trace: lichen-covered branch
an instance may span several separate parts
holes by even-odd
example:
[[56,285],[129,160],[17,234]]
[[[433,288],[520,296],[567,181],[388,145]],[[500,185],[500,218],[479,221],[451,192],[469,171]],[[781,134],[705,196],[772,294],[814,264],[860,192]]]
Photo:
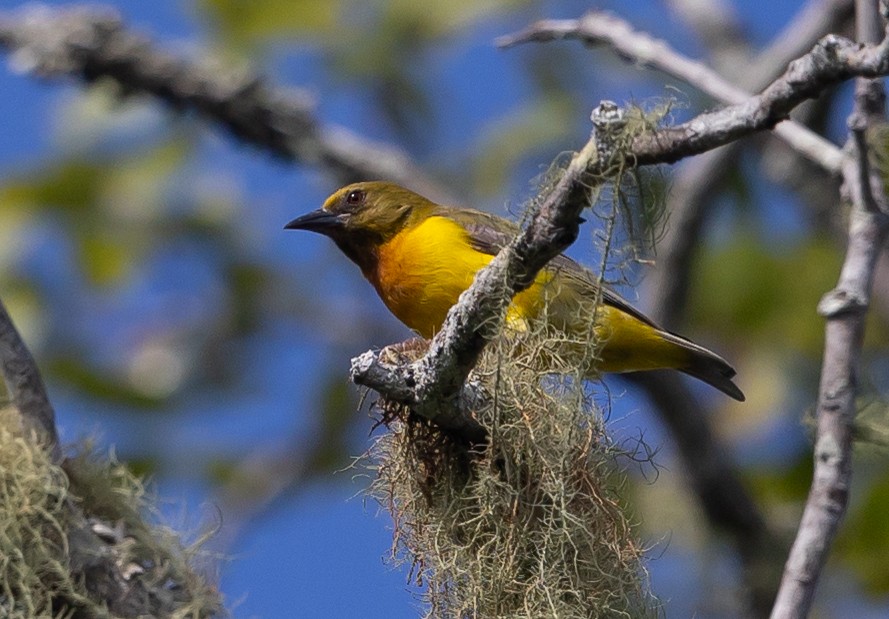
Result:
[[[889,232],[889,206],[881,177],[872,164],[868,137],[886,127],[884,90],[881,81],[859,79],[856,84],[855,106],[849,121],[853,154],[843,165],[844,194],[851,203],[847,251],[836,288],[822,298],[817,310],[826,318],[825,345],[816,415],[816,431],[813,479],[796,538],[787,561],[778,596],[772,614],[773,619],[808,617],[820,575],[847,505],[852,475],[852,435],[857,389],[857,375],[864,334],[865,322],[877,261]],[[865,42],[879,36],[876,2],[857,2],[857,29],[859,38]]]
[[417,362],[400,366],[383,364],[376,352],[366,353],[352,362],[352,377],[355,382],[375,389],[392,399],[410,405],[415,412],[436,422],[443,418],[445,427],[454,428],[455,421],[471,423],[471,409],[464,406],[468,396],[464,382],[485,345],[496,333],[512,297],[529,286],[542,268],[574,241],[579,231],[580,213],[588,204],[591,184],[601,182],[601,177],[613,163],[608,141],[613,129],[625,123],[622,112],[611,102],[604,102],[593,111],[592,119],[596,130],[592,138],[573,158],[553,189],[542,198],[528,224],[516,238],[500,251],[488,266],[478,272],[471,287],[461,295],[457,304],[450,310],[441,330],[431,342],[428,353]]
[[104,78],[116,81],[124,93],[141,93],[159,98],[175,109],[193,111],[225,128],[238,138],[281,158],[320,166],[334,174],[342,184],[379,177],[390,179],[446,202],[450,194],[413,165],[407,154],[389,145],[364,139],[341,127],[322,124],[315,114],[312,98],[304,92],[272,86],[257,75],[183,59],[160,50],[146,37],[129,31],[112,8],[99,6],[52,8],[38,4],[25,6],[15,11],[0,11],[0,48],[11,53],[11,65],[23,71],[46,77],[78,77],[89,82]]
[[[465,379],[486,342],[482,326],[498,321],[512,296],[526,287],[547,261],[565,249],[576,237],[579,218],[588,189],[590,162],[603,160],[594,157],[597,146],[594,138],[574,158],[557,186],[545,197],[520,235],[497,255],[490,265],[478,273],[473,284],[450,311],[442,330],[431,343],[429,353],[419,361],[386,373],[390,380],[370,383],[368,369],[375,366],[373,353],[360,364],[353,365],[352,379],[386,394],[399,395],[407,384],[415,398],[412,403],[420,413],[433,419],[442,414],[453,417]],[[638,165],[667,163],[723,145],[754,132],[771,128],[800,103],[819,94],[821,90],[855,75],[872,76],[889,72],[889,38],[877,45],[861,46],[839,36],[829,35],[821,40],[809,54],[791,63],[788,69],[759,95],[715,112],[704,113],[681,125],[640,134],[634,138],[629,149],[621,154],[625,162]]]
[[[834,26],[851,15],[853,0],[810,0],[775,38],[773,43],[754,58],[743,60],[744,72],[736,70],[727,79],[703,63],[684,56],[666,43],[634,28],[624,20],[609,13],[593,11],[576,20],[542,20],[519,32],[499,39],[500,45],[506,47],[526,42],[576,38],[590,45],[608,45],[627,60],[657,69],[680,78],[724,103],[737,103],[751,98],[746,89],[760,89],[766,87],[782,73],[789,62],[810,48]],[[725,149],[715,151],[695,161],[695,169],[686,173],[680,172],[671,195],[680,197],[670,201],[681,206],[681,211],[670,207],[671,227],[659,253],[659,260],[670,277],[654,278],[655,298],[663,300],[653,305],[662,313],[653,317],[669,328],[676,328],[676,318],[684,306],[686,274],[690,255],[681,239],[695,238],[701,222],[700,196],[710,196],[710,189],[730,166],[734,144]],[[718,2],[682,1],[672,2],[673,8],[691,19],[711,46],[726,45],[736,50],[731,56],[739,63],[737,33],[724,22],[730,9]],[[839,148],[799,123],[788,121],[777,124],[774,133],[788,138],[787,142],[799,152],[829,171],[839,174],[843,156]],[[724,29],[718,42],[714,35],[716,24]],[[731,31],[726,42],[725,27]],[[669,236],[680,241],[674,244]],[[675,244],[677,251],[669,250]]]
[[[825,34],[837,30],[852,13],[852,0],[810,0],[761,52],[754,54],[745,43],[738,26],[731,20],[731,7],[720,2],[679,0],[670,3],[702,36],[721,72],[716,72],[702,63],[685,57],[676,50],[610,14],[590,13],[581,20],[539,22],[522,33],[527,35],[543,30],[582,31],[614,49],[622,58],[674,75],[727,104],[746,90],[760,90],[779,76],[790,61],[807,51]],[[678,378],[670,372],[651,372],[626,375],[649,395],[661,418],[671,430],[691,485],[713,529],[730,535],[744,566],[748,608],[757,617],[771,610],[784,560],[783,549],[741,480],[727,448],[713,430],[710,412]],[[657,247],[657,267],[646,277],[652,318],[666,327],[680,331],[688,292],[692,259],[702,237],[701,232],[713,204],[714,192],[731,172],[742,148],[753,144],[737,141],[689,160],[675,175],[668,197],[669,224]],[[841,151],[800,124],[780,123],[778,128],[809,143],[823,143],[827,148],[812,150],[827,168],[838,170]]]
[[792,109],[806,100],[815,98],[828,88],[854,77],[878,78],[889,73],[889,38],[884,38],[879,44],[862,46],[837,35],[827,35],[817,43],[810,53],[790,63],[787,71],[758,94],[743,102],[712,112],[702,114],[688,122],[638,137],[633,144],[632,151],[638,164],[668,163],[709,150],[759,131],[770,129],[787,118]]
[[2,301],[0,301],[0,363],[3,377],[12,403],[22,418],[24,427],[35,431],[51,452],[53,461],[57,463],[61,460],[54,410],[48,398],[39,370],[33,357],[15,327]]
[[45,616],[78,612],[85,616],[102,616],[109,611],[120,617],[171,616],[178,612],[197,617],[207,617],[221,609],[217,592],[192,570],[177,538],[167,529],[153,528],[143,520],[144,501],[140,484],[119,466],[98,464],[89,457],[64,458],[59,444],[54,413],[34,359],[18,333],[4,305],[0,301],[0,363],[11,403],[0,408],[0,552],[7,564],[0,571],[0,616]]

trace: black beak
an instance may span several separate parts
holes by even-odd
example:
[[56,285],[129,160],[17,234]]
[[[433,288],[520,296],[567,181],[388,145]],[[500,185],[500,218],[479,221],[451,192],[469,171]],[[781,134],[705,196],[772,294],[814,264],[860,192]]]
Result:
[[319,209],[305,214],[289,222],[284,228],[291,230],[307,230],[324,234],[328,234],[334,230],[341,229],[344,224],[337,216],[322,209]]

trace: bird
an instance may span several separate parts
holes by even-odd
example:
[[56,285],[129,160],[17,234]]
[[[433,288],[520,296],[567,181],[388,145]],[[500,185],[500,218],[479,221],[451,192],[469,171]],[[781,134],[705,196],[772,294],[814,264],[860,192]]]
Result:
[[[469,208],[440,205],[397,184],[381,181],[352,183],[332,193],[320,208],[287,222],[285,229],[310,231],[329,237],[348,258],[357,265],[393,315],[423,338],[431,339],[441,327],[450,308],[457,302],[459,295],[471,285],[475,276],[520,230],[519,225],[505,218]],[[556,352],[580,360],[585,377],[594,378],[602,374],[672,369],[699,379],[741,402],[746,397],[732,379],[737,373],[724,358],[684,337],[664,329],[596,278],[593,272],[561,253],[542,269],[530,287],[515,295],[506,313],[506,329],[525,330],[536,320],[544,320],[554,332],[563,334],[564,349]],[[591,325],[598,348],[592,356],[579,351],[577,341],[587,341]]]

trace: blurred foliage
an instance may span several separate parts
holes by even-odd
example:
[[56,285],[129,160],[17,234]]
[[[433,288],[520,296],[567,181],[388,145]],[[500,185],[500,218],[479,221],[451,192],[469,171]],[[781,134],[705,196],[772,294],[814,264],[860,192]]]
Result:
[[[821,297],[836,285],[842,259],[842,249],[831,240],[815,234],[781,247],[767,247],[758,235],[747,229],[733,234],[732,238],[702,254],[694,269],[694,285],[690,304],[692,321],[718,333],[727,322],[750,344],[767,345],[780,341],[785,354],[792,355],[800,353],[816,358],[820,356],[824,334],[824,321],[817,315],[816,307]],[[888,326],[872,319],[868,325],[867,344],[885,348]]]
[[308,465],[311,473],[321,474],[330,470],[340,470],[348,463],[349,445],[349,428],[355,419],[358,408],[355,396],[356,390],[339,376],[330,376],[321,388],[322,400],[319,409],[319,426],[314,438],[315,447]]
[[[369,52],[381,52],[384,60],[394,60],[393,53],[404,43],[418,49],[436,40],[448,37],[487,18],[502,17],[505,10],[530,4],[530,0],[454,0],[447,2],[417,2],[410,0],[378,0],[374,2],[351,0],[197,0],[198,7],[205,12],[227,43],[246,49],[264,47],[274,40],[304,38],[316,41],[323,39],[325,45],[347,45],[353,48],[356,57],[374,58]],[[360,40],[371,48],[355,44]],[[367,66],[372,64],[366,61],[360,64]]]
[[55,378],[62,380],[70,386],[91,396],[105,401],[110,404],[144,409],[157,410],[165,403],[165,398],[157,397],[151,397],[142,390],[125,382],[121,381],[119,376],[107,375],[99,369],[90,367],[84,364],[82,359],[71,357],[59,357],[44,365],[43,370],[48,372]]
[[360,89],[373,100],[389,127],[402,137],[422,146],[430,125],[437,122],[436,97],[444,93],[440,85],[427,78],[432,52],[460,36],[483,20],[503,16],[507,12],[531,4],[530,0],[457,0],[446,2],[416,2],[412,0],[379,0],[375,2],[360,2],[352,0],[199,0],[198,5],[216,26],[222,48],[227,51],[238,50],[250,56],[258,55],[274,42],[283,40],[309,42],[318,46],[327,64],[330,77],[347,89]]
[[489,125],[487,130],[473,152],[477,153],[471,167],[474,178],[473,185],[481,194],[494,194],[500,191],[509,179],[519,159],[525,157],[530,153],[541,153],[558,147],[570,140],[569,134],[576,111],[576,105],[568,97],[560,96],[531,102]]
[[[775,506],[800,505],[805,500],[811,484],[813,469],[813,462],[809,453],[800,453],[792,459],[788,466],[778,467],[760,467],[747,471],[746,478],[749,486],[762,504]],[[799,516],[795,513],[791,518]]]
[[12,179],[0,188],[0,207],[6,211],[17,211],[36,218],[49,213],[60,217],[64,226],[72,233],[77,247],[77,262],[88,282],[99,285],[119,284],[151,246],[145,225],[158,218],[166,200],[163,189],[183,163],[188,152],[188,144],[175,138],[159,145],[111,157],[82,158],[75,156],[46,164],[33,171]]
[[206,13],[227,44],[237,49],[246,49],[266,44],[272,38],[307,36],[312,37],[331,32],[337,24],[342,2],[332,0],[197,0],[198,7]]
[[[134,278],[167,243],[174,244],[176,237],[188,237],[190,227],[188,217],[176,217],[169,209],[169,187],[188,155],[190,145],[175,137],[159,143],[111,155],[77,155],[44,164],[31,171],[18,174],[0,188],[0,208],[5,212],[16,212],[25,217],[32,231],[61,228],[72,242],[72,261],[66,262],[66,245],[54,247],[55,259],[45,257],[37,262],[61,260],[60,271],[74,276],[75,280],[56,284],[51,273],[30,282],[28,287],[35,287],[36,296],[49,302],[61,300],[63,290],[81,285],[83,294],[110,299],[124,297],[131,293]],[[66,329],[62,336],[49,342],[51,359],[46,369],[80,389],[96,397],[139,407],[158,406],[163,400],[140,391],[139,386],[124,382],[126,364],[117,364],[115,369],[90,366],[96,351],[71,354],[71,343],[94,348],[96,343],[84,340],[78,332]],[[70,307],[67,312],[59,308],[72,319],[75,315]]]

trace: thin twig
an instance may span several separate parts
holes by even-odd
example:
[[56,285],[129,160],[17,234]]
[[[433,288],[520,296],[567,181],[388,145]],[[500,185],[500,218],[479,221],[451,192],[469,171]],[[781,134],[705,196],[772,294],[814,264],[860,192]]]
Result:
[[[716,202],[712,198],[715,190],[734,167],[743,143],[736,142],[691,160],[676,176],[668,200],[669,226],[658,247],[658,267],[647,280],[652,299],[652,318],[668,328],[680,328],[680,316],[684,315],[688,296],[689,278],[694,251],[711,206]],[[753,59],[743,61],[744,69],[725,67],[731,82],[748,84],[751,89],[759,90],[778,77],[790,61],[811,47],[840,21],[851,15],[853,0],[810,0],[790,22],[775,37],[770,45]],[[682,0],[675,3],[690,9],[698,4],[697,0]]]
[[[779,540],[739,477],[730,451],[713,431],[710,412],[673,373],[640,373],[628,376],[648,393],[661,417],[672,433],[694,491],[713,528],[730,534],[744,569],[743,576],[747,605],[753,616],[764,616],[772,609],[785,556],[784,544]],[[738,141],[691,159],[677,171],[667,199],[668,226],[657,248],[657,266],[646,278],[651,318],[668,328],[681,330],[687,304],[693,260],[704,236],[702,232],[717,202],[714,197],[734,169],[744,148],[761,144]],[[708,46],[714,47],[719,69],[731,80],[755,90],[761,89],[780,74],[791,60],[812,47],[827,32],[836,31],[840,23],[852,15],[852,0],[810,0],[753,60],[749,50],[741,50],[737,40],[730,35],[726,43],[717,36],[707,37]],[[675,0],[670,5],[679,5],[691,12],[702,3],[698,0]],[[799,162],[802,155],[773,140],[766,143],[776,146]],[[725,19],[710,0],[705,0],[709,10],[702,12],[719,20]],[[829,182],[827,175],[807,174],[808,182]],[[730,48],[725,54],[719,50],[724,43]]]
[[[858,79],[856,85],[855,106],[849,120],[853,155],[843,166],[844,189],[851,202],[848,246],[837,287],[822,298],[818,310],[827,320],[825,335],[825,347],[816,413],[815,465],[812,484],[797,534],[785,567],[780,589],[772,614],[773,619],[800,618],[808,616],[820,575],[847,505],[852,475],[852,435],[857,389],[857,377],[867,311],[878,257],[889,232],[889,210],[880,177],[869,161],[868,131],[885,124],[885,96],[881,81]],[[856,2],[857,32],[861,41],[871,41],[880,36],[876,1]]]
[[[744,101],[714,112],[704,113],[683,124],[638,137],[634,143],[632,150],[639,164],[667,163],[709,150],[761,130],[775,128],[800,103],[818,96],[826,89],[854,77],[878,78],[889,72],[889,38],[884,37],[880,44],[861,46],[838,35],[827,35],[820,40],[809,53],[790,63],[787,70],[760,93]],[[827,168],[829,162],[825,159],[821,163]],[[817,140],[822,139],[812,134]]]
[[763,75],[775,76],[781,72],[790,60],[806,53],[819,38],[829,32],[842,31],[842,26],[854,16],[854,0],[809,0],[798,13],[776,34],[769,45],[753,58],[749,59],[745,66],[736,71],[740,82],[754,91],[764,86],[756,77]]
[[[502,47],[530,41],[545,41],[566,38],[577,38],[591,45],[610,44],[619,55],[631,61],[658,69],[680,78],[725,103],[736,103],[751,97],[738,84],[748,84],[751,89],[762,89],[777,78],[791,60],[811,48],[830,26],[850,13],[852,0],[811,0],[758,57],[744,64],[755,69],[729,80],[705,65],[679,53],[663,41],[636,30],[627,22],[609,13],[591,12],[576,20],[546,20],[538,22],[518,33],[498,39]],[[703,221],[703,210],[693,207],[704,203],[694,197],[710,195],[709,187],[724,175],[735,155],[737,147],[733,144],[695,160],[695,169],[679,177],[674,193],[683,196],[681,210],[671,209],[671,237],[696,238]],[[668,327],[674,327],[684,308],[688,279],[683,277],[692,256],[686,243],[675,244],[677,251],[669,251],[674,244],[666,239],[666,250],[660,253],[661,271],[670,274],[669,278],[655,278],[653,284],[658,314],[653,317]],[[776,133],[787,132],[803,154],[833,172],[839,172],[842,155],[837,147],[798,123],[784,122],[776,126]],[[710,30],[716,21],[723,21],[728,7],[718,2],[706,2],[709,15],[700,17],[701,1],[674,2],[682,11],[696,13],[695,26]],[[691,194],[687,201],[680,188],[686,188]]]

